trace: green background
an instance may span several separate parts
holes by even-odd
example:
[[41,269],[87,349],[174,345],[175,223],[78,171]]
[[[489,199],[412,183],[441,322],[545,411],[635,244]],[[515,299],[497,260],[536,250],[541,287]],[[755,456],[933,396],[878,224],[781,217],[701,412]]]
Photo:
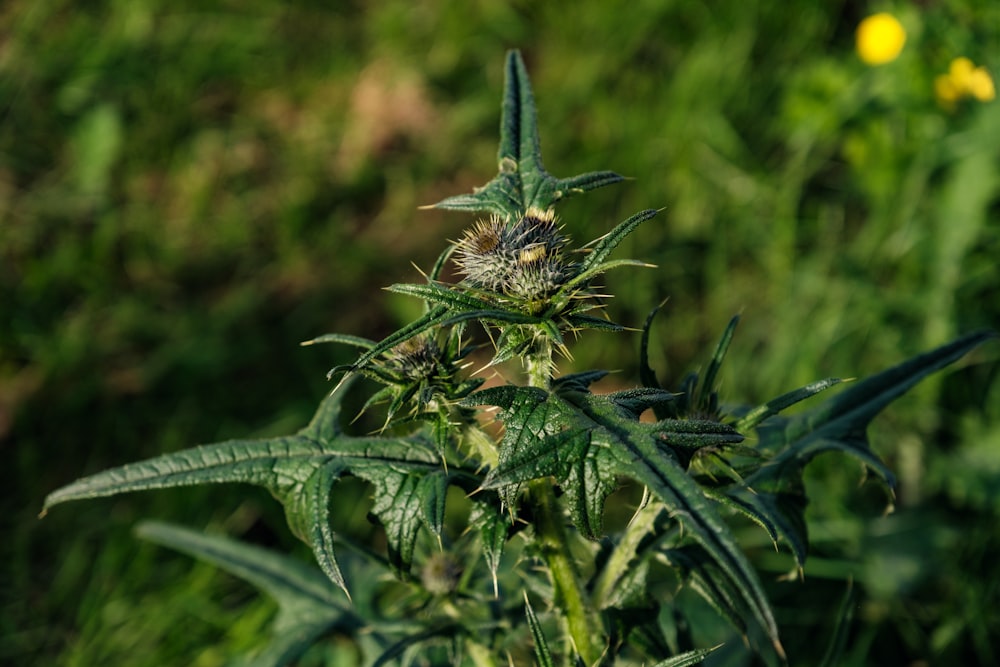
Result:
[[[610,315],[638,327],[652,305],[670,299],[654,330],[653,363],[673,384],[704,357],[732,314],[743,316],[720,386],[731,402],[757,402],[824,376],[865,376],[972,329],[1000,326],[1000,106],[969,100],[946,112],[933,99],[933,80],[960,54],[1000,75],[1000,5],[972,0],[889,4],[808,1],[606,2],[242,2],[11,0],[0,11],[0,399],[4,542],[0,550],[0,662],[45,665],[215,665],[260,643],[274,605],[228,575],[134,539],[130,528],[142,517],[184,522],[309,555],[288,533],[278,505],[253,489],[226,487],[164,491],[58,507],[41,522],[36,517],[45,494],[81,475],[197,443],[288,432],[302,425],[327,390],[326,369],[349,360],[350,350],[297,344],[331,330],[378,339],[412,317],[420,304],[380,291],[392,282],[417,282],[440,251],[473,220],[463,214],[417,209],[486,182],[494,175],[504,51],[521,48],[534,84],[545,165],[556,177],[610,168],[633,180],[568,202],[558,210],[569,235],[582,244],[642,208],[665,208],[617,251],[659,266],[609,274]],[[812,554],[804,583],[781,583],[789,561],[774,554],[759,528],[744,532],[746,545],[768,584],[793,664],[816,664],[848,579],[859,596],[844,665],[989,664],[1000,661],[1000,530],[1000,399],[995,342],[958,367],[920,386],[876,421],[872,444],[900,476],[895,513],[883,518],[884,499],[849,460],[822,457],[810,472]],[[901,58],[877,69],[862,64],[853,51],[854,27],[879,8],[894,11],[908,31]],[[589,333],[561,369],[612,368],[622,384],[636,381],[638,337]]]

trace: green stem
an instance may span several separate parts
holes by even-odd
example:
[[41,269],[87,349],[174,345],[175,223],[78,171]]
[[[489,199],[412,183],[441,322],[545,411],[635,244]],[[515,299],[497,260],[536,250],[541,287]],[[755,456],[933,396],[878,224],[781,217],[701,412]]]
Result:
[[531,483],[529,496],[535,512],[535,527],[536,537],[551,574],[556,594],[555,604],[560,607],[566,618],[567,628],[575,649],[587,665],[598,664],[603,651],[602,629],[600,620],[590,605],[580,579],[575,560],[569,550],[562,512],[557,502],[550,479],[541,479]]
[[[595,665],[600,661],[605,645],[601,620],[592,606],[584,589],[576,562],[569,548],[569,541],[562,510],[556,498],[551,480],[547,478],[533,481],[529,487],[529,501],[534,511],[536,539],[550,571],[556,595],[556,603],[565,615],[568,632],[575,650],[587,665]],[[531,352],[524,359],[529,386],[548,389],[553,368],[551,340],[546,337],[538,337]]]
[[539,333],[534,340],[531,348],[524,358],[524,364],[527,375],[528,385],[548,390],[552,375],[553,367],[552,357],[553,353],[552,341],[546,335]]

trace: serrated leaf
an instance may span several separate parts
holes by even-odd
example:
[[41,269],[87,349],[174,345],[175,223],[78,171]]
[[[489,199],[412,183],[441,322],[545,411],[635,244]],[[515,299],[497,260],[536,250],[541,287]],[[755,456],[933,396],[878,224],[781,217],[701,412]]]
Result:
[[438,284],[395,284],[386,288],[387,291],[417,297],[446,307],[452,310],[460,310],[485,311],[497,309],[493,303],[462,291]]
[[578,313],[563,316],[562,319],[572,330],[580,330],[589,329],[616,332],[622,332],[628,329],[623,326],[604,318],[591,316]]
[[998,337],[995,331],[981,331],[964,336],[950,343],[918,356],[866,379],[852,384],[844,391],[826,401],[811,412],[793,418],[780,435],[762,431],[762,445],[767,447],[775,435],[787,442],[794,442],[807,437],[811,439],[854,439],[864,433],[871,420],[888,405],[905,393],[927,376],[953,363],[970,351],[987,340]]
[[[706,552],[745,602],[752,615],[766,632],[777,652],[782,653],[776,624],[768,601],[758,578],[723,519],[705,497],[701,489],[674,457],[666,453],[656,438],[651,436],[649,425],[618,419],[617,408],[597,397],[587,397],[588,416],[600,427],[592,437],[596,440],[606,438],[608,450],[614,453],[620,464],[619,472],[629,476],[646,485],[653,494],[663,502],[671,513]],[[719,437],[713,433],[706,433],[707,438]]]
[[[585,535],[598,536],[603,504],[617,474],[628,476],[647,486],[714,562],[719,572],[771,639],[776,651],[782,652],[773,613],[756,574],[726,524],[663,440],[662,433],[684,440],[685,447],[693,447],[700,437],[713,443],[720,439],[743,439],[730,428],[717,422],[689,423],[684,420],[669,420],[659,425],[636,422],[627,411],[606,398],[583,394],[572,395],[572,402],[537,388],[499,387],[482,391],[470,397],[501,407],[506,429],[500,452],[500,463],[488,478],[490,485],[498,486],[507,481],[514,487],[532,475],[556,475],[569,503],[574,522]],[[506,503],[514,502],[509,489],[501,491]]]
[[278,602],[279,611],[274,624],[274,636],[263,652],[247,663],[256,667],[279,667],[293,662],[320,638],[334,627],[350,630],[361,626],[362,622],[338,596],[336,590],[322,573],[282,554],[226,538],[207,535],[165,523],[146,521],[137,526],[136,532],[142,538],[187,554],[216,566],[247,581],[268,594]]
[[649,409],[656,411],[663,408],[667,404],[672,403],[675,398],[675,394],[665,390],[647,387],[640,387],[608,394],[606,398],[631,413],[637,420],[642,413]]
[[389,561],[398,575],[403,576],[408,572],[413,556],[419,528],[424,525],[438,537],[443,523],[444,505],[444,491],[447,484],[447,475],[441,470],[417,475],[408,470],[396,470],[389,466],[377,465],[354,471],[358,476],[372,483],[375,488],[372,512],[384,527],[388,544]]
[[804,493],[754,491],[741,485],[712,495],[714,499],[740,512],[765,529],[775,546],[783,539],[791,549],[797,566],[802,571],[808,552],[808,530],[804,515],[806,504]]
[[[564,405],[550,398],[548,393],[538,388],[505,386],[487,389],[470,396],[480,404],[491,404],[502,408],[501,417],[505,424],[505,435],[500,447],[498,464],[483,481],[483,489],[498,489],[505,504],[514,508],[521,483],[551,475],[563,481],[580,474],[581,470],[573,471],[573,466],[584,465],[590,446],[589,437],[585,430],[573,429],[566,417]],[[571,496],[570,505],[578,512],[582,530],[588,532],[594,518],[588,518],[587,503],[583,500],[584,490],[567,487],[567,493]],[[598,499],[601,504],[608,492],[591,490],[591,499]],[[581,481],[587,480],[586,474]]]
[[511,51],[507,54],[498,157],[498,175],[486,185],[469,194],[450,197],[436,204],[435,208],[469,211],[488,211],[512,220],[523,217],[530,207],[547,211],[553,204],[572,195],[622,181],[623,177],[611,171],[594,172],[563,179],[555,178],[545,171],[541,158],[535,105],[527,72],[519,52]]
[[537,325],[545,321],[538,317],[514,311],[497,309],[465,311],[455,313],[440,322],[440,326],[444,327],[469,321],[477,321],[491,324],[496,323]]
[[819,454],[834,451],[844,453],[858,460],[884,483],[890,494],[895,482],[893,474],[870,448],[866,432],[871,421],[881,410],[928,375],[954,362],[979,344],[997,335],[992,332],[978,332],[966,336],[856,383],[812,410],[789,419],[774,417],[777,410],[832,386],[838,380],[826,380],[784,395],[748,414],[737,424],[757,422],[761,450],[775,453],[773,457],[739,485],[725,491],[742,510],[770,524],[772,533],[776,533],[789,544],[800,568],[804,565],[808,543],[804,513],[806,501],[802,478],[805,466]]
[[482,499],[481,495],[472,496],[473,502],[468,523],[480,532],[483,554],[492,576],[495,597],[499,594],[497,578],[497,573],[507,540],[511,524],[507,514],[492,502]]
[[550,384],[554,392],[559,393],[565,391],[579,391],[583,392],[588,391],[590,385],[606,377],[611,372],[603,370],[591,370],[564,375],[558,378],[553,379]]
[[329,490],[343,473],[367,474],[367,479],[377,480],[379,470],[416,478],[441,471],[441,461],[431,446],[417,438],[354,437],[344,434],[340,425],[343,390],[326,397],[308,426],[292,436],[254,440],[236,440],[193,448],[126,465],[83,478],[51,493],[45,500],[43,514],[53,506],[66,501],[104,497],[127,492],[214,483],[243,482],[265,487],[282,503],[293,532],[311,546],[318,562],[328,577],[347,591],[336,561],[329,524]]

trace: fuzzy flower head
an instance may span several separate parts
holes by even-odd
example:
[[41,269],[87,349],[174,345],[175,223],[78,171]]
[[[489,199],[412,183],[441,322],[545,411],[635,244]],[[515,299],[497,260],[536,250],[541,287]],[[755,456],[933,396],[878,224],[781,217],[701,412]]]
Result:
[[523,300],[540,300],[553,293],[568,278],[570,266],[565,259],[563,250],[568,240],[563,234],[553,212],[531,209],[521,218],[512,223],[498,216],[479,221],[465,233],[456,248],[456,264],[470,286]]
[[934,85],[936,98],[941,105],[947,109],[954,109],[959,101],[966,98],[972,98],[984,103],[994,99],[996,95],[995,84],[989,72],[982,66],[976,67],[971,60],[965,57],[960,57],[952,60],[947,74],[943,74],[936,77]]
[[906,40],[906,32],[899,20],[890,14],[883,12],[866,17],[858,26],[856,33],[856,50],[861,60],[868,65],[876,66],[888,63],[896,59],[901,52]]
[[386,355],[385,366],[398,373],[403,378],[410,381],[417,381],[431,378],[438,369],[439,361],[441,354],[440,348],[432,337],[419,336],[409,339],[392,348]]

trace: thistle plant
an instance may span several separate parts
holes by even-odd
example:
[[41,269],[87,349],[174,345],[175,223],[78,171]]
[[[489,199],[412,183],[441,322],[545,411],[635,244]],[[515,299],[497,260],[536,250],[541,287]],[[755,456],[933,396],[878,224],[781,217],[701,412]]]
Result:
[[[734,518],[747,517],[790,552],[801,575],[808,553],[803,470],[819,453],[838,452],[856,460],[893,496],[894,476],[869,446],[865,429],[882,409],[925,377],[957,360],[994,334],[976,332],[841,389],[811,409],[786,418],[782,411],[842,383],[830,377],[755,406],[730,406],[720,401],[715,384],[738,322],[731,320],[701,374],[692,374],[673,390],[664,387],[647,360],[656,308],[641,326],[638,387],[600,395],[590,389],[607,372],[588,369],[558,376],[555,362],[585,329],[628,336],[628,328],[607,318],[600,279],[609,270],[646,263],[610,257],[622,240],[658,213],[654,209],[637,213],[592,242],[576,245],[572,223],[560,222],[554,207],[568,197],[624,180],[609,170],[556,179],[542,166],[532,90],[519,53],[507,56],[497,177],[471,194],[450,197],[434,207],[476,214],[463,236],[445,248],[423,282],[388,287],[425,303],[423,315],[379,342],[341,333],[321,336],[306,344],[333,343],[357,348],[355,362],[329,371],[336,385],[306,427],[288,437],[228,441],[172,453],[82,478],[48,495],[43,512],[64,502],[142,490],[236,481],[266,487],[284,507],[290,529],[312,549],[315,565],[236,541],[159,523],[143,523],[139,535],[209,561],[248,580],[279,601],[271,641],[251,658],[254,665],[289,665],[334,633],[355,639],[358,664],[620,664],[690,665],[698,663],[717,647],[697,646],[678,618],[677,590],[686,586],[701,595],[767,665],[788,661],[765,586],[729,527]],[[385,530],[384,551],[334,531],[330,518],[339,511],[338,481],[357,477],[371,487],[371,518]],[[642,489],[642,499],[624,526],[604,527],[608,496],[626,484]],[[378,416],[379,429],[366,433],[344,413],[345,397],[373,385],[361,410]],[[483,386],[492,369],[502,367],[521,381]],[[442,280],[450,264],[457,282]]]

